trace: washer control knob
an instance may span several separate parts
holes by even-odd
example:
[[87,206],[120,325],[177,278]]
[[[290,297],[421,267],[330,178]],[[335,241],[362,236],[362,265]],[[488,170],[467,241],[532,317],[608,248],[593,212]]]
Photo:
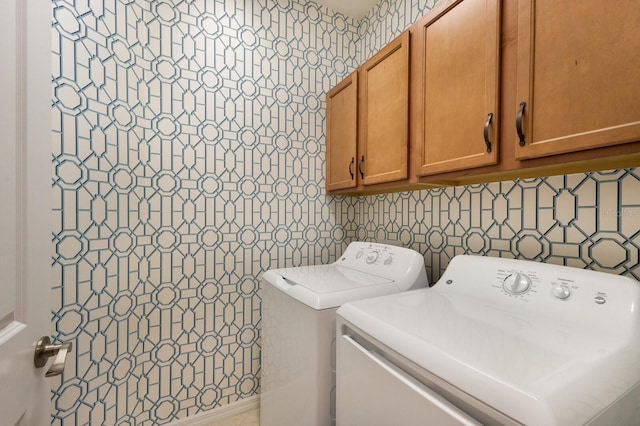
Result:
[[366,257],[366,263],[368,264],[372,264],[378,259],[379,253],[374,251],[374,252],[369,253]]
[[527,275],[519,273],[514,273],[505,278],[503,285],[504,290],[511,294],[518,295],[526,293],[530,289],[532,285],[531,279]]
[[559,299],[567,299],[571,294],[570,288],[566,286],[562,285],[555,285],[552,291],[554,296]]

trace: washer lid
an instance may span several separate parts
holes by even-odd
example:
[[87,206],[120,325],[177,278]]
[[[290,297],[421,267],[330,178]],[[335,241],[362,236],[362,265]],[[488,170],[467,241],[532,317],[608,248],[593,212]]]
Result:
[[296,285],[300,285],[316,293],[321,294],[331,293],[356,288],[384,284],[393,283],[393,280],[343,266],[339,265],[331,264],[329,265],[319,265],[275,270],[275,272],[282,276],[291,284]]
[[[475,298],[438,291],[438,285],[432,288],[347,303],[338,310],[338,315],[401,355],[479,400],[521,423],[529,425],[571,425],[584,424],[640,382],[640,338],[627,330],[605,330],[588,327],[569,321],[560,321],[544,316],[534,317],[525,312],[507,311]],[[629,321],[637,321],[637,312],[628,312]]]
[[264,275],[265,280],[287,294],[312,308],[317,310],[337,307],[346,302],[365,298],[395,293],[399,291],[393,280],[377,276],[336,264],[310,266],[278,269],[267,271]]

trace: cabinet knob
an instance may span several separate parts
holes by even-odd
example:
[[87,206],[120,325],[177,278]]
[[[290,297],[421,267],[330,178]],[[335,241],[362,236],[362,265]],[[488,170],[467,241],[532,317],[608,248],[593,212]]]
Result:
[[516,128],[519,139],[519,145],[524,147],[525,143],[525,136],[522,129],[522,120],[526,105],[526,102],[521,102],[519,108],[516,119]]
[[361,158],[361,159],[358,166],[359,172],[361,176],[362,179],[364,179],[364,170],[363,170],[365,158],[364,155]]
[[354,178],[354,173],[352,168],[354,164],[355,160],[355,159],[353,156],[352,158],[348,168],[351,178],[352,181]]
[[486,146],[487,150],[487,154],[492,152],[492,144],[489,137],[489,127],[491,124],[493,116],[493,113],[489,113],[486,121],[484,127],[484,139]]

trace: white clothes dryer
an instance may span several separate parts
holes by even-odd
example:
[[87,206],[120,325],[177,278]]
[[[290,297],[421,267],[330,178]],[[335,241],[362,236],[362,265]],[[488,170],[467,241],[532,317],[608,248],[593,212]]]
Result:
[[336,262],[331,264],[270,270],[263,275],[262,288],[261,419],[260,426],[327,426],[335,423],[335,310],[345,302],[421,288],[428,286],[423,256],[412,250],[378,243],[352,242]]
[[430,289],[347,303],[338,309],[337,376],[337,422],[338,426],[437,425],[479,425],[578,426],[639,425],[640,418],[640,284],[631,278],[563,266],[509,259],[462,255],[454,258],[439,281]]

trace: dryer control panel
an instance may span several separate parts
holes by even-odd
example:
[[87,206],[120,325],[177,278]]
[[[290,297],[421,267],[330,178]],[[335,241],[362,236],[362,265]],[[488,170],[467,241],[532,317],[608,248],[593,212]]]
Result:
[[508,311],[537,314],[558,321],[580,321],[598,328],[617,323],[632,324],[628,316],[639,316],[637,307],[640,303],[640,283],[630,278],[601,272],[558,265],[511,259],[477,256],[459,255],[452,260],[434,289],[445,294],[461,294]]

